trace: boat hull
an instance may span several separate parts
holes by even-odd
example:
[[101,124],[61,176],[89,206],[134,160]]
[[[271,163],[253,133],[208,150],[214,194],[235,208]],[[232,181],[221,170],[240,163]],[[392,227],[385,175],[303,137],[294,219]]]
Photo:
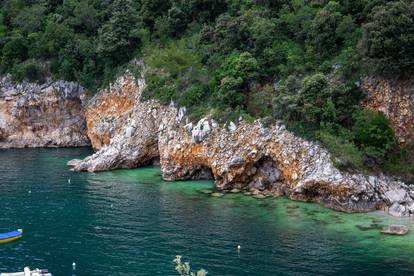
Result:
[[16,236],[4,239],[0,239],[0,243],[6,243],[14,241],[23,237],[23,235],[19,235],[17,236]]
[[0,234],[0,244],[2,243],[6,243],[14,241],[23,237],[23,231],[22,229],[18,229],[18,230],[7,233]]

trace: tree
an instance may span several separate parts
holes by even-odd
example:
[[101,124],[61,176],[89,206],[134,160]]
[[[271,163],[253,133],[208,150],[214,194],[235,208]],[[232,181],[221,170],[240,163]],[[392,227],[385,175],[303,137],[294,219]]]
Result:
[[109,66],[118,65],[129,60],[133,52],[140,42],[140,20],[138,16],[138,8],[135,1],[129,0],[115,0],[111,6],[112,8],[111,16],[108,22],[103,25],[99,30],[97,52],[105,59]]
[[142,0],[141,2],[141,6],[140,13],[142,17],[143,22],[144,22],[146,27],[147,27],[152,31],[154,28],[155,23],[157,18],[166,15],[171,6],[171,1],[169,0]]
[[354,142],[359,148],[363,150],[366,156],[366,163],[371,166],[375,164],[381,164],[385,156],[395,145],[394,133],[390,126],[388,119],[387,120],[383,113],[372,111],[359,111],[354,116],[355,123],[352,129],[354,136]]
[[16,17],[12,21],[13,26],[14,26],[20,30],[24,33],[31,33],[41,31],[43,28],[45,18],[46,9],[43,5],[39,4],[22,9]]
[[363,37],[361,44],[365,62],[372,72],[392,76],[396,76],[407,71],[412,72],[414,68],[414,2],[401,0],[390,2],[384,5],[378,6],[373,10],[370,16],[370,20],[367,24],[363,25]]
[[240,54],[235,54],[229,57],[224,63],[221,68],[217,71],[215,79],[217,103],[223,107],[228,107],[235,108],[244,105],[246,98],[246,93],[248,90],[248,86],[251,81],[255,79],[257,68],[257,61],[248,51]]
[[326,6],[317,13],[311,23],[309,32],[308,33],[308,38],[314,47],[319,51],[323,53],[331,53],[337,50],[341,46],[341,42],[337,34],[337,29],[342,19],[342,16],[340,12],[340,5],[336,2],[330,1]]
[[4,46],[2,50],[2,66],[5,67],[9,67],[17,63],[24,61],[27,57],[27,40],[20,34],[15,34]]

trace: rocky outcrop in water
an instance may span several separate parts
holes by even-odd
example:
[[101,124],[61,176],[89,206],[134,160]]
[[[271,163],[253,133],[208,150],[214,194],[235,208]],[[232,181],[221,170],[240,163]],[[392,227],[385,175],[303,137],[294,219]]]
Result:
[[44,147],[61,147],[84,146],[90,145],[86,133],[86,126],[82,102],[85,96],[85,90],[77,83],[61,81],[48,81],[44,84],[29,83],[29,82],[15,83],[8,77],[4,77],[0,79],[0,148]]
[[[95,154],[83,160],[74,160],[69,163],[75,170],[98,171],[120,168],[130,168],[148,164],[160,158],[163,179],[170,180],[197,179],[214,179],[218,190],[225,191],[244,191],[259,197],[283,195],[295,200],[318,202],[328,207],[343,211],[367,211],[380,209],[388,211],[392,215],[401,216],[414,214],[414,189],[399,181],[383,176],[366,176],[362,174],[342,172],[335,168],[329,153],[318,144],[304,140],[292,134],[280,123],[267,125],[259,120],[252,123],[243,121],[237,125],[231,122],[223,127],[213,120],[205,118],[196,123],[189,122],[185,114],[185,108],[165,107],[154,101],[142,102],[140,97],[144,87],[144,80],[137,80],[129,74],[117,80],[111,89],[95,96],[99,101],[109,106],[114,99],[132,99],[132,103],[124,103],[118,114],[115,108],[108,116],[114,120],[109,120],[104,116],[87,117],[88,125],[102,129],[108,140],[104,143],[100,138],[100,133],[92,129],[88,132],[101,147]],[[96,100],[88,106],[89,114],[99,114],[100,107]]]
[[141,83],[129,74],[125,74],[119,78],[107,88],[97,93],[88,103],[85,108],[85,115],[87,123],[87,134],[91,141],[93,148],[98,150],[105,146],[110,144],[111,139],[122,131],[126,124],[135,106],[137,98],[142,89],[143,83]]
[[168,109],[153,101],[141,102],[141,95],[145,84],[143,80],[134,78],[131,74],[127,74],[117,79],[108,89],[97,94],[87,107],[86,117],[88,124],[88,134],[94,147],[99,149],[96,153],[82,160],[72,160],[68,164],[76,170],[93,172],[98,171],[102,171],[120,168],[131,168],[151,164],[157,161],[159,156],[158,149],[158,130],[161,118],[166,117]]
[[390,80],[368,77],[361,82],[361,88],[368,94],[364,104],[367,108],[383,112],[390,121],[396,135],[399,144],[404,145],[413,141],[414,139],[414,78],[407,78],[395,80]]
[[335,168],[329,153],[318,144],[300,139],[287,130],[282,124],[266,126],[260,121],[252,123],[242,122],[235,128],[230,124],[224,129],[212,120],[204,119],[194,126],[184,123],[177,125],[175,117],[163,119],[160,129],[159,145],[160,157],[163,178],[167,180],[194,179],[210,175],[214,176],[216,187],[220,190],[229,190],[233,189],[249,191],[255,194],[271,195],[275,196],[284,195],[295,200],[318,202],[328,207],[343,211],[366,211],[380,209],[386,210],[391,214],[397,216],[414,214],[414,189],[400,182],[384,176],[367,176],[342,172]]

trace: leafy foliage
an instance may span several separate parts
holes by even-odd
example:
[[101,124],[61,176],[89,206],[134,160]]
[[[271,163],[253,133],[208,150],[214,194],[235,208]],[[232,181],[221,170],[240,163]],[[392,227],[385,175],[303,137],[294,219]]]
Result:
[[369,167],[395,168],[385,156],[393,154],[392,160],[404,160],[402,151],[395,145],[388,121],[380,114],[362,112],[361,102],[363,95],[355,84],[367,72],[395,77],[414,72],[414,3],[407,0],[321,0],[315,1],[259,0],[70,0],[60,1],[38,0],[5,0],[0,2],[0,74],[11,73],[16,80],[42,81],[47,77],[60,78],[77,81],[93,91],[109,82],[134,59],[144,60],[147,86],[143,97],[168,104],[172,101],[188,109],[193,120],[209,114],[222,121],[270,117],[274,120],[284,120],[289,127],[300,135],[320,141],[329,148],[342,167],[356,168]]
[[361,42],[366,60],[374,71],[388,75],[395,75],[407,70],[412,71],[414,64],[414,2],[402,0],[400,1],[391,1],[384,5],[375,7],[370,16],[370,21],[364,25],[364,36]]

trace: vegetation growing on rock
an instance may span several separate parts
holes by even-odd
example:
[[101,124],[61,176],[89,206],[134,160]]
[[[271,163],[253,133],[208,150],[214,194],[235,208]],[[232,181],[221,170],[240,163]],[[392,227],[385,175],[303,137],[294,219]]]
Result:
[[382,114],[364,111],[361,104],[364,97],[357,82],[366,74],[396,77],[412,72],[414,67],[414,4],[407,0],[318,1],[222,0],[67,0],[61,1],[39,0],[5,0],[0,3],[0,73],[12,73],[16,80],[43,81],[49,74],[58,79],[74,80],[93,91],[107,84],[134,59],[143,59],[146,65],[147,88],[143,96],[148,99],[157,99],[166,105],[172,100],[181,106],[187,107],[192,119],[208,115],[224,121],[235,121],[239,118],[252,119],[259,117],[270,117],[276,120],[284,120],[289,128],[308,138],[320,140],[332,153],[341,167],[373,170],[384,169],[412,174],[414,165],[408,158],[411,147],[399,149],[388,121]]

